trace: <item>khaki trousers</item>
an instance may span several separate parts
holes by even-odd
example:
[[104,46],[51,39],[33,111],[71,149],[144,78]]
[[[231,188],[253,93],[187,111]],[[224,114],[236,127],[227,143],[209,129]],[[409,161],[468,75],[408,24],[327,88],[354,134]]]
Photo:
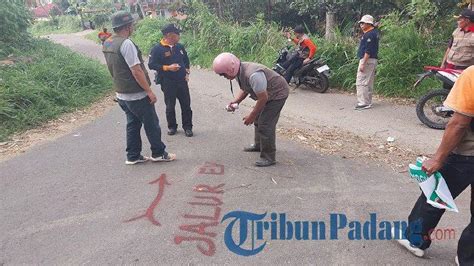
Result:
[[359,61],[359,65],[357,74],[356,83],[357,97],[358,105],[368,105],[372,104],[372,96],[374,88],[375,75],[377,63],[377,59],[369,58],[366,63],[363,73],[359,71],[362,60]]

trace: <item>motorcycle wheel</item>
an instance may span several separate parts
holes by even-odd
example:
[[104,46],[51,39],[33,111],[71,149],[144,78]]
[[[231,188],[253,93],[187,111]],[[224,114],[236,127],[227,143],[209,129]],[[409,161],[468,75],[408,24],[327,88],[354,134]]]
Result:
[[314,69],[312,71],[308,73],[308,74],[304,79],[302,84],[314,91],[320,93],[324,93],[328,90],[329,86],[329,80],[327,76],[323,74],[321,74]]
[[449,90],[443,89],[439,89],[430,92],[422,97],[421,97],[416,106],[416,112],[419,119],[422,123],[431,128],[436,129],[445,129],[446,126],[452,114],[452,111],[448,112],[439,112],[434,108],[438,107],[443,106],[443,103],[449,93]]

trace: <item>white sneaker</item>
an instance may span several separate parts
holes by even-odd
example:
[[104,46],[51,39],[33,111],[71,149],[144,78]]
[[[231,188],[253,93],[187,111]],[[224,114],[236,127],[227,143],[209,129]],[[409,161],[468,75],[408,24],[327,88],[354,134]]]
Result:
[[460,265],[459,262],[458,256],[456,256],[455,259],[455,264],[458,266]]
[[175,160],[176,158],[176,154],[170,153],[165,152],[163,155],[155,157],[153,156],[150,157],[150,160],[154,162],[170,162]]
[[[412,245],[407,239],[395,239],[395,228],[392,227],[391,230],[393,240],[394,239],[402,246],[409,251],[414,255],[418,257],[423,257],[424,255],[424,250],[423,250]],[[399,233],[400,238],[403,236],[403,233],[401,229],[400,230],[400,235]]]
[[149,158],[148,157],[140,156],[138,159],[134,160],[128,160],[128,158],[125,162],[126,165],[133,165],[141,163],[143,163],[149,160]]
[[359,105],[356,105],[354,109],[357,110],[361,110],[368,109],[372,108],[372,105],[371,104],[367,104],[361,105],[357,104]]

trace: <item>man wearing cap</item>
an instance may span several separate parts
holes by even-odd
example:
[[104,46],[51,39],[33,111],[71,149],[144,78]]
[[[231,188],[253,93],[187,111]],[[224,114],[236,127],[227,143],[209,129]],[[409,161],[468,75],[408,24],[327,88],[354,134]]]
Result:
[[176,99],[178,99],[181,107],[182,121],[182,126],[187,137],[193,137],[192,111],[190,106],[191,102],[188,84],[188,77],[190,73],[190,64],[189,59],[183,45],[179,43],[181,31],[172,24],[168,24],[161,30],[163,34],[163,38],[151,51],[148,65],[150,69],[157,71],[157,79],[161,83],[161,88],[164,94],[166,107],[166,115],[168,127],[168,135],[175,135],[177,132],[177,126],[175,110]]
[[379,35],[378,31],[374,26],[374,18],[370,15],[364,15],[359,22],[360,27],[363,32],[360,42],[357,55],[358,55],[359,62],[356,80],[357,100],[356,110],[362,110],[372,108],[372,96],[374,88],[375,75],[378,57],[379,39]]
[[297,54],[285,62],[278,66],[286,70],[284,77],[287,82],[289,83],[295,71],[303,65],[309,62],[314,56],[316,52],[317,48],[311,39],[305,34],[305,30],[303,26],[299,25],[294,28],[295,38],[291,39],[291,34],[288,32],[286,32],[286,36],[288,40],[294,42],[297,46]]
[[447,50],[443,58],[441,66],[446,68],[462,70],[474,64],[474,11],[468,9],[464,9],[459,16],[456,17],[457,19],[458,28],[454,31]]
[[[158,100],[150,87],[151,83],[146,69],[144,65],[141,52],[138,48],[129,38],[133,32],[134,28],[134,20],[132,16],[129,12],[119,11],[111,17],[114,34],[103,42],[103,50],[109,71],[112,77],[119,105],[125,113],[127,118],[126,132],[127,146],[126,150],[127,154],[126,164],[131,165],[145,162],[149,160],[157,162],[166,162],[173,161],[177,155],[165,151],[166,146],[161,140],[161,129],[159,125],[159,120],[153,104]],[[142,145],[140,133],[143,124],[145,132],[150,143],[152,153],[150,158],[141,155]]]

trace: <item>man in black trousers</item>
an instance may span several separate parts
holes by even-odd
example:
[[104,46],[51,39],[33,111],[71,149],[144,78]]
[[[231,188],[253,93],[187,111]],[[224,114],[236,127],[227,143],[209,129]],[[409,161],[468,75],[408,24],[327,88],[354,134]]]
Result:
[[183,45],[179,43],[181,31],[172,24],[168,24],[161,30],[163,34],[163,38],[151,51],[148,65],[150,69],[157,71],[155,83],[161,84],[161,88],[164,94],[166,109],[166,115],[168,127],[168,135],[175,135],[177,131],[175,108],[177,98],[180,102],[182,118],[182,126],[187,137],[193,137],[192,124],[192,111],[190,105],[191,101],[189,92],[188,81],[190,70],[190,64],[189,59]]

